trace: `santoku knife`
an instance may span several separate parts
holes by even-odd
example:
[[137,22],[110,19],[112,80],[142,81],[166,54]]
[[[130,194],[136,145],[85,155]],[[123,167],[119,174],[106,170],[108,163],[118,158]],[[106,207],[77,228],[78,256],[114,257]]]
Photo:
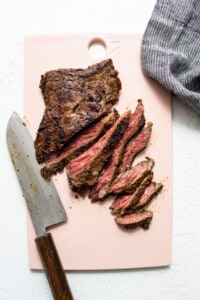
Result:
[[8,124],[6,133],[7,143],[11,158],[17,174],[27,205],[37,236],[35,240],[40,256],[41,260],[51,288],[55,300],[72,300],[73,298],[60,260],[52,237],[51,233],[46,232],[47,227],[66,221],[66,214],[56,189],[52,181],[48,182],[44,180],[40,174],[40,167],[36,160],[34,147],[32,138],[25,124],[16,112],[14,112],[11,117]]

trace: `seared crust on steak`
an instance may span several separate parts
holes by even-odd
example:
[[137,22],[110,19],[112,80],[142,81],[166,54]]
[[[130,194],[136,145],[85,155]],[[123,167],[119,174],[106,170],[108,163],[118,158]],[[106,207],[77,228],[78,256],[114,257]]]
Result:
[[116,109],[113,109],[113,111],[107,115],[102,117],[90,125],[85,128],[80,132],[74,136],[69,144],[60,155],[57,156],[53,159],[48,162],[41,170],[41,175],[46,179],[50,179],[53,174],[54,176],[57,172],[61,172],[64,168],[69,162],[71,160],[76,157],[82,153],[95,143],[114,123],[118,119],[119,115]]
[[130,111],[127,112],[120,116],[119,118],[111,128],[92,146],[87,150],[75,159],[71,160],[67,167],[67,173],[69,181],[71,185],[72,189],[80,191],[81,188],[86,187],[93,186],[97,182],[99,174],[107,160],[109,159],[116,144],[122,136],[128,124],[130,116]]
[[129,229],[136,228],[134,227],[140,226],[144,229],[148,229],[153,216],[153,212],[149,211],[144,210],[144,211],[136,213],[134,213],[122,216],[116,217],[115,220],[117,224],[126,228]]
[[84,69],[60,69],[47,72],[41,76],[40,86],[46,106],[42,120],[40,124],[34,144],[36,151],[36,157],[39,163],[47,162],[50,158],[58,153],[75,134],[96,120],[103,115],[108,113],[112,107],[118,100],[121,87],[121,83],[118,77],[118,73],[114,67],[111,59],[108,59]]

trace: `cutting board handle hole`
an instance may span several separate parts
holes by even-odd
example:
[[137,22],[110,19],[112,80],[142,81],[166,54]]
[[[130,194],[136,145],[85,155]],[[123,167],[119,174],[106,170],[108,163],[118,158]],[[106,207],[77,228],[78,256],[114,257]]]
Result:
[[106,52],[106,44],[103,40],[99,38],[94,38],[96,39],[93,39],[89,42],[88,47],[88,51],[90,56],[95,59],[100,59],[104,57]]

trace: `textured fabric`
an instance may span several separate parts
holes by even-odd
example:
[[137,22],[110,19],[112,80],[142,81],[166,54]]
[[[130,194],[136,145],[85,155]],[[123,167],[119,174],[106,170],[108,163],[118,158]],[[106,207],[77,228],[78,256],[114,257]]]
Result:
[[179,98],[189,105],[200,114],[200,0],[158,0],[156,4],[149,22],[143,37],[141,53],[141,59],[144,72],[149,76],[153,77]]

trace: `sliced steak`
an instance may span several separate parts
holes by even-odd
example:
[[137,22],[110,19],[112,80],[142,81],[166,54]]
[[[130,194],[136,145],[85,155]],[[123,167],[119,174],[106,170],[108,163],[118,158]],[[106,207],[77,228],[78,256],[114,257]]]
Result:
[[153,173],[151,171],[144,179],[141,183],[136,189],[133,194],[129,195],[126,194],[119,197],[115,199],[110,208],[112,210],[112,214],[118,214],[122,215],[126,213],[131,207],[136,205],[140,200],[140,199],[144,192],[146,187],[151,183],[153,177]]
[[131,168],[124,172],[119,174],[113,182],[110,188],[110,193],[115,194],[120,194],[124,193],[131,194],[143,180],[151,171],[154,165],[154,160],[150,158],[147,157],[146,160],[139,162],[136,166]]
[[152,199],[152,198],[160,192],[163,186],[161,183],[157,183],[153,182],[148,186],[147,186],[144,192],[144,193],[137,204],[134,206],[130,207],[131,211],[135,211],[140,209],[147,205]]
[[79,190],[84,187],[93,186],[97,182],[99,174],[107,160],[109,159],[116,144],[121,138],[128,124],[130,116],[130,111],[128,111],[121,116],[110,129],[92,146],[78,157],[74,159],[68,164],[67,169],[68,178],[72,188],[75,190],[81,191]]
[[129,123],[121,139],[114,149],[112,156],[108,164],[106,164],[99,177],[96,185],[91,191],[89,196],[93,202],[102,199],[108,194],[110,185],[114,179],[117,173],[118,166],[123,155],[125,147],[128,142],[144,125],[145,120],[144,117],[144,108],[141,100],[138,100],[138,104],[135,111],[131,116],[129,122]]
[[145,211],[144,209],[144,211],[137,213],[128,214],[123,216],[116,217],[115,220],[117,224],[124,227],[128,229],[134,228],[138,226],[140,226],[144,229],[148,229],[153,216],[153,213],[150,211]]
[[45,162],[58,153],[75,134],[93,122],[103,115],[108,113],[112,107],[118,100],[121,87],[121,83],[118,77],[118,73],[114,67],[111,59],[108,59],[84,69],[60,69],[47,72],[41,76],[40,86],[46,107],[37,134],[34,144],[36,152],[36,157],[39,163]]
[[79,155],[86,150],[98,140],[114,123],[117,119],[120,116],[115,108],[113,111],[106,116],[104,116],[99,119],[84,129],[79,133],[75,135],[75,136],[70,143],[64,150],[61,154],[57,156],[53,159],[46,163],[46,164],[41,170],[41,175],[46,179],[50,179],[50,177],[58,172],[61,172],[64,168],[69,162],[71,160]]
[[129,142],[126,148],[121,162],[119,168],[119,173],[126,171],[131,165],[135,156],[146,147],[149,141],[151,135],[152,129],[152,123],[148,123],[146,127],[134,138]]

